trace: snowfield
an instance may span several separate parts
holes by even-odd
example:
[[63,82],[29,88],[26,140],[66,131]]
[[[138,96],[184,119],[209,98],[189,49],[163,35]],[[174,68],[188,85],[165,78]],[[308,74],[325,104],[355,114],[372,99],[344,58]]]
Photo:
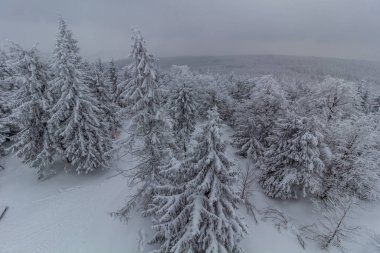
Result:
[[138,228],[144,227],[143,220],[137,218],[130,221],[128,226],[120,222],[115,221],[108,213],[116,210],[129,194],[123,177],[106,178],[114,172],[112,170],[103,174],[79,176],[75,174],[61,173],[47,180],[41,182],[37,180],[33,170],[24,166],[15,159],[8,159],[3,162],[7,168],[1,175],[1,204],[9,206],[9,209],[2,221],[0,252],[114,252],[135,252],[138,239]]
[[[6,169],[0,172],[0,206],[9,206],[8,210],[0,222],[0,253],[122,253],[149,252],[152,248],[146,244],[151,235],[151,223],[149,218],[143,218],[135,213],[128,224],[113,219],[108,213],[118,210],[125,202],[127,197],[131,192],[126,178],[122,176],[115,176],[117,168],[127,169],[133,166],[133,157],[126,157],[113,163],[113,168],[107,172],[88,175],[78,175],[74,173],[65,173],[62,169],[64,164],[56,163],[53,168],[59,172],[45,181],[38,181],[35,174],[35,170],[24,165],[17,158],[7,157],[0,161]],[[307,240],[305,250],[301,248],[295,235],[289,231],[278,231],[271,222],[262,222],[258,213],[259,223],[255,224],[254,219],[250,216],[246,216],[245,220],[249,227],[249,233],[241,243],[247,253],[274,253],[323,252],[315,242]],[[346,243],[347,252],[364,253],[372,253],[377,252],[370,236],[374,232],[380,233],[380,206],[376,203],[372,202],[363,209],[356,210],[350,222],[358,224],[362,227],[354,242]],[[257,186],[253,202],[258,210],[270,206],[283,211],[297,223],[309,224],[319,215],[312,212],[311,203],[304,201],[274,201],[263,195]],[[234,161],[235,166],[244,165],[245,161],[233,154],[236,150],[229,145],[227,149],[227,155]],[[224,138],[228,140],[233,131],[225,126],[223,132]],[[341,252],[332,247],[330,252]],[[242,214],[246,214],[244,207],[241,207]]]

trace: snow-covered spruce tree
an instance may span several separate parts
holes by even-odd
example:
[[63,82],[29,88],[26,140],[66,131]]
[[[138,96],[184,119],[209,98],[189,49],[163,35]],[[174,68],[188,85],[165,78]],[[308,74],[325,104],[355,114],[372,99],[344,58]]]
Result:
[[[5,120],[5,117],[9,116],[11,112],[9,105],[10,101],[9,98],[13,96],[13,93],[17,91],[18,87],[13,77],[15,74],[12,69],[9,65],[9,52],[5,53],[4,51],[0,50],[0,123],[0,133],[1,137],[5,142],[8,138],[8,137],[12,136],[17,133],[19,129],[18,125],[11,122]],[[1,147],[0,150],[1,153]]]
[[317,81],[313,80],[313,81],[308,80],[288,78],[289,79],[282,83],[282,87],[284,88],[287,100],[291,109],[299,115],[305,117],[316,116],[316,106],[315,95],[316,91],[315,90],[318,85]]
[[51,116],[48,122],[50,130],[54,137],[55,147],[61,156],[67,160],[75,169],[79,173],[87,173],[96,170],[106,168],[110,159],[111,141],[109,130],[106,123],[103,118],[103,111],[99,106],[99,102],[92,94],[89,88],[83,80],[84,73],[81,70],[81,59],[79,55],[79,49],[71,31],[67,29],[65,21],[60,19],[55,48],[53,57],[52,68],[55,77],[50,83],[55,100],[53,106],[50,110]]
[[[3,118],[5,117],[3,112],[0,111],[0,157],[6,153],[5,150],[5,144],[10,133],[10,129],[8,125],[6,124],[6,120]],[[1,107],[0,109],[1,111]]]
[[108,124],[109,130],[112,136],[116,136],[117,129],[120,127],[120,121],[118,115],[117,116],[118,111],[118,107],[114,104],[111,93],[111,90],[109,86],[109,82],[107,82],[106,73],[102,62],[99,58],[98,61],[94,65],[90,67],[89,71],[86,71],[87,78],[86,78],[89,83],[89,86],[94,94],[95,98],[99,102],[99,106],[103,112],[103,121]]
[[105,83],[107,87],[110,100],[110,114],[112,115],[111,119],[110,119],[112,123],[111,128],[112,137],[115,138],[117,134],[118,130],[121,126],[121,121],[119,113],[120,112],[120,108],[118,103],[118,99],[120,94],[120,92],[118,88],[118,81],[119,79],[118,74],[118,70],[115,64],[113,59],[112,59],[109,64],[108,68],[105,72]]
[[10,132],[9,126],[5,123],[4,119],[9,113],[10,112],[6,104],[7,99],[7,95],[6,93],[8,89],[5,86],[5,81],[9,75],[8,73],[8,69],[6,63],[7,56],[6,56],[5,52],[4,52],[0,50],[0,158],[4,153],[4,143],[5,143]]
[[9,95],[3,92],[6,91],[10,91],[14,90],[18,88],[17,83],[14,83],[9,77],[13,76],[14,74],[13,69],[9,66],[8,62],[10,57],[9,52],[5,52],[1,50],[0,51],[0,90],[2,91],[2,95]]
[[245,103],[246,104],[237,105],[237,111],[234,116],[235,116],[235,132],[233,136],[233,142],[234,146],[238,148],[238,154],[251,160],[254,164],[260,161],[263,155],[264,147],[262,143],[261,134],[265,129],[262,129],[263,125],[256,120],[256,116],[253,108],[249,104]]
[[161,103],[161,92],[158,86],[157,72],[154,64],[154,60],[153,56],[149,54],[146,48],[144,39],[139,31],[134,29],[132,38],[133,42],[131,57],[134,61],[128,66],[128,70],[130,77],[127,81],[127,89],[121,95],[122,99],[124,102],[124,110],[126,115],[130,116],[134,123],[132,129],[136,136],[145,136],[146,130],[145,128],[150,126],[152,123],[151,121],[159,116]]
[[188,147],[190,139],[192,134],[195,129],[196,119],[196,103],[193,96],[193,91],[188,85],[184,84],[173,89],[172,94],[170,100],[169,107],[170,113],[173,119],[173,125],[172,127],[174,135],[176,139],[176,144],[181,150],[184,154],[188,151]]
[[47,82],[46,66],[39,59],[37,49],[25,50],[18,45],[14,43],[10,47],[10,56],[8,63],[12,69],[14,74],[11,78],[10,82],[17,83],[18,88],[8,100],[13,101],[9,105],[12,112],[6,119],[8,124],[16,124],[20,127],[20,131],[11,138],[13,142],[10,150],[23,160],[23,162],[33,167],[38,168],[38,174],[39,178],[43,177],[43,169],[52,162],[54,153],[51,144],[46,122],[48,118],[47,108],[48,104],[46,96]]
[[7,139],[7,130],[8,130],[4,124],[3,125],[1,118],[0,120],[0,157],[4,155],[5,144]]
[[328,157],[329,153],[327,147],[324,142],[324,138],[320,131],[322,127],[316,119],[301,117],[290,112],[286,118],[277,120],[275,127],[272,133],[268,138],[271,145],[265,153],[264,161],[261,167],[262,169],[259,181],[265,192],[269,197],[284,199],[297,198],[301,192],[303,196],[319,194],[322,190],[322,181],[326,168],[325,161]]
[[202,119],[206,119],[208,110],[214,107],[216,102],[215,100],[216,94],[215,90],[216,88],[216,84],[214,76],[211,74],[206,74],[194,73],[194,76],[193,81],[191,81],[194,91],[196,91],[195,96],[196,100],[199,104],[198,105],[198,117]]
[[128,84],[130,79],[131,79],[130,73],[128,67],[130,66],[128,65],[122,68],[122,73],[118,81],[117,86],[117,93],[114,99],[115,99],[115,103],[121,108],[125,108],[126,107],[125,94],[123,93],[127,92],[128,88]]
[[228,76],[215,74],[211,73],[203,74],[194,74],[193,80],[191,81],[194,90],[195,98],[198,103],[198,116],[203,119],[207,119],[207,111],[215,106],[217,106],[222,120],[229,125],[233,125],[233,117],[230,116],[234,114],[234,102],[235,102],[229,94],[228,87]]
[[118,89],[118,80],[119,82],[118,70],[113,59],[109,62],[109,63],[105,73],[105,81],[109,90],[109,92],[112,102],[116,105],[117,105],[117,101],[120,94],[120,92]]
[[109,63],[108,67],[105,72],[105,83],[107,87],[110,99],[111,99],[110,108],[112,115],[112,122],[113,122],[111,131],[113,138],[117,138],[116,137],[118,130],[121,126],[121,120],[119,116],[120,107],[117,101],[120,94],[120,92],[118,89],[118,82],[119,80],[118,69],[115,64],[113,58]]
[[238,154],[249,158],[254,164],[260,161],[263,155],[264,150],[270,145],[267,138],[273,132],[273,128],[275,124],[275,120],[279,117],[283,117],[287,109],[287,103],[284,92],[282,90],[277,81],[270,76],[264,76],[255,80],[256,86],[252,89],[250,99],[236,105],[236,110],[234,114],[235,122],[234,128],[236,133],[233,135],[234,145],[239,149]]
[[92,68],[93,70],[93,76],[94,82],[93,87],[95,95],[97,99],[104,106],[108,106],[108,104],[112,101],[110,97],[110,92],[107,85],[106,86],[105,70],[102,62],[101,59],[98,59]]
[[219,115],[215,106],[208,114],[209,120],[198,139],[199,143],[191,157],[180,166],[171,167],[167,171],[163,171],[163,175],[168,175],[172,179],[170,184],[160,185],[146,214],[157,216],[153,228],[157,231],[151,243],[162,243],[158,252],[164,253],[175,252],[181,253],[190,252],[198,253],[205,252],[213,253],[226,252],[242,252],[239,246],[239,242],[246,233],[246,227],[236,212],[237,205],[241,200],[233,188],[238,176],[236,171],[231,168],[231,164],[225,156],[225,146],[221,139]]
[[374,97],[372,102],[371,111],[371,112],[375,113],[379,113],[380,111],[380,96],[376,96],[378,97]]
[[358,82],[357,89],[357,96],[359,101],[357,103],[356,102],[358,111],[359,111],[367,115],[368,114],[370,113],[372,108],[371,107],[372,97],[370,93],[369,88],[370,83],[366,80],[361,80],[359,84]]
[[160,82],[162,83],[161,87],[166,91],[163,94],[164,103],[167,107],[172,102],[172,98],[175,90],[176,92],[181,85],[185,85],[191,87],[193,99],[198,101],[198,96],[197,92],[198,90],[196,86],[196,81],[195,74],[189,70],[191,69],[186,65],[172,65],[170,69],[162,74],[160,78]]
[[120,99],[127,114],[133,114],[136,112],[141,110],[143,104],[136,105],[136,101],[140,101],[144,96],[146,92],[152,85],[152,83],[155,89],[157,86],[157,73],[154,64],[155,59],[152,55],[148,53],[145,43],[140,31],[133,29],[133,34],[132,38],[133,42],[132,49],[130,57],[134,62],[127,66],[125,71],[126,73],[126,80],[121,82],[123,85],[118,86],[125,86],[119,89],[123,91],[120,95]]
[[157,74],[154,65],[153,57],[148,53],[141,33],[137,30],[133,30],[133,46],[131,54],[133,61],[129,67],[131,77],[128,83],[128,90],[122,94],[126,105],[124,109],[129,116],[132,122],[129,130],[130,136],[121,145],[128,147],[132,146],[132,154],[139,158],[137,166],[130,170],[128,175],[131,179],[132,185],[136,186],[136,193],[130,200],[125,207],[113,214],[117,217],[128,220],[130,211],[139,203],[144,208],[151,202],[151,197],[155,192],[154,186],[160,184],[162,179],[160,171],[163,167],[168,165],[171,160],[173,144],[170,127],[163,114],[161,103],[161,92],[158,86]]
[[[6,77],[10,75],[9,74],[6,62],[7,58],[8,58],[4,51],[0,50],[0,82],[4,80],[5,80]],[[1,83],[1,87],[2,86],[5,84]]]
[[234,118],[231,116],[235,113],[236,101],[230,96],[229,92],[229,88],[231,85],[228,75],[220,74],[214,74],[215,84],[214,89],[213,87],[214,92],[210,94],[211,95],[211,101],[213,101],[213,105],[210,109],[215,105],[218,107],[218,111],[222,120],[228,125],[233,126],[234,124]]
[[252,194],[254,182],[256,182],[256,171],[260,168],[263,158],[264,151],[264,147],[261,142],[258,140],[260,132],[259,125],[257,125],[253,114],[246,118],[247,113],[245,111],[243,114],[238,116],[235,121],[235,132],[233,136],[233,145],[239,149],[237,153],[238,154],[248,159],[248,163],[246,167],[240,170],[240,187],[242,199],[243,199],[246,206],[248,212],[254,216],[256,221],[254,210],[254,206],[252,203],[250,198]]
[[255,119],[255,123],[260,131],[258,141],[259,139],[264,147],[268,147],[269,144],[267,143],[266,138],[270,135],[275,124],[276,119],[285,115],[288,106],[284,91],[278,82],[271,76],[263,76],[255,80],[256,85],[251,92],[251,99],[246,103],[248,103],[247,107],[241,107],[241,109],[245,110],[246,114],[243,113],[241,116],[249,118],[253,117]]
[[229,93],[232,98],[239,102],[241,102],[250,98],[251,91],[254,85],[253,81],[248,78],[244,76],[239,75],[238,77],[232,80],[233,84],[230,88]]
[[339,199],[342,195],[346,195],[366,200],[372,200],[378,198],[379,194],[379,187],[377,186],[379,181],[379,172],[378,167],[380,163],[380,151],[377,146],[377,142],[379,133],[379,129],[375,120],[369,115],[341,121],[335,123],[331,130],[332,135],[330,136],[334,155],[331,162],[326,170],[324,178],[324,188],[320,198]]

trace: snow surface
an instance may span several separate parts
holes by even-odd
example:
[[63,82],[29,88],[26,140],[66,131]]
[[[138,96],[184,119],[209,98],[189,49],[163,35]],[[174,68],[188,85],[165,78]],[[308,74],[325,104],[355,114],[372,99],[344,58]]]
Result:
[[[7,157],[0,160],[1,164],[5,166],[6,170],[0,172],[0,206],[10,206],[0,223],[0,253],[7,253],[101,253],[123,253],[146,252],[153,248],[145,245],[151,235],[150,220],[142,218],[135,213],[128,224],[113,219],[108,213],[118,210],[125,202],[132,191],[128,186],[126,177],[120,176],[114,176],[117,168],[127,169],[133,165],[134,161],[133,157],[125,157],[114,162],[112,169],[106,172],[88,175],[78,175],[61,171],[52,177],[44,181],[38,181],[34,170],[22,164],[18,158]],[[249,235],[241,242],[247,253],[275,253],[322,252],[316,243],[311,241],[306,241],[306,251],[300,247],[294,234],[289,231],[278,232],[272,223],[260,221],[257,226],[252,217],[246,216],[245,220],[249,227]],[[348,252],[363,253],[371,253],[376,252],[369,236],[372,231],[380,233],[380,205],[376,203],[368,203],[366,207],[355,212],[353,222],[360,224],[363,228],[354,242],[345,243]],[[257,186],[253,201],[256,208],[260,209],[270,206],[283,211],[298,223],[311,224],[318,215],[312,212],[311,203],[305,200],[293,201],[275,201],[265,197]],[[227,156],[237,164],[246,162],[233,154],[235,150],[228,145]],[[233,132],[227,127],[222,130],[227,141]],[[58,163],[53,168],[58,170],[64,166]],[[245,208],[241,207],[242,213],[245,214]],[[336,248],[329,252],[339,252]]]

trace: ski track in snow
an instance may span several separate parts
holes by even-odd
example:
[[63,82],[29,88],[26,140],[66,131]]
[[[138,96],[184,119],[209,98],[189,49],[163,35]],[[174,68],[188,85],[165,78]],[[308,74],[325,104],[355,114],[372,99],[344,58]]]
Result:
[[[9,210],[0,222],[0,253],[124,253],[149,252],[152,248],[146,244],[151,235],[150,218],[143,219],[137,214],[126,224],[110,217],[109,213],[122,207],[131,191],[127,185],[127,180],[124,176],[110,177],[117,172],[113,170],[95,175],[77,175],[69,173],[60,173],[44,181],[38,181],[33,169],[21,164],[18,159],[8,157],[1,160],[6,167],[5,171],[0,172],[0,206],[9,206]],[[243,248],[249,253],[277,253],[281,252],[290,253],[306,252],[311,253],[322,252],[315,243],[306,240],[306,251],[300,247],[294,235],[289,231],[278,232],[273,224],[260,221],[256,226],[252,217],[246,216],[245,220],[249,227],[249,233],[242,243]],[[352,252],[359,253],[375,253],[367,234],[373,231],[380,233],[380,207],[377,203],[373,203],[364,210],[358,212],[356,221],[368,229],[362,231],[355,243],[347,243],[346,247]],[[313,215],[310,207],[310,203],[306,201],[276,201],[266,198],[258,188],[254,195],[253,203],[258,209],[272,206],[281,210],[300,223],[308,223]],[[235,155],[232,147],[228,144],[226,154],[237,166],[245,161]],[[131,161],[136,159],[127,159],[115,162],[115,168],[127,168],[132,166]],[[229,127],[223,127],[223,138],[228,142],[232,131]],[[245,215],[245,210],[242,206],[241,213]],[[333,248],[329,252],[340,252]]]

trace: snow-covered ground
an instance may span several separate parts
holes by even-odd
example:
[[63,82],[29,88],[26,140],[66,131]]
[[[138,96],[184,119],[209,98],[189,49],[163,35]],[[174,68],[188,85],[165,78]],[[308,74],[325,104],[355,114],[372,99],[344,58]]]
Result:
[[[117,168],[128,169],[133,163],[133,157],[128,157],[115,161],[112,169],[106,172],[90,175],[78,175],[70,173],[59,172],[54,176],[44,181],[38,181],[32,169],[25,166],[17,158],[7,157],[0,161],[7,169],[0,172],[0,206],[9,206],[9,210],[0,222],[0,253],[7,253],[106,253],[123,253],[148,252],[151,248],[144,243],[150,238],[150,221],[135,214],[127,225],[114,219],[108,214],[122,207],[131,191],[128,186],[126,177],[120,176],[114,176]],[[311,241],[307,241],[305,251],[300,247],[294,234],[289,231],[278,232],[272,223],[261,221],[256,225],[252,217],[246,215],[246,221],[249,227],[249,233],[242,243],[247,253],[274,253],[321,252],[316,243]],[[347,252],[362,253],[371,253],[376,252],[368,235],[373,231],[380,233],[380,206],[376,203],[369,203],[364,210],[357,210],[353,215],[352,222],[359,224],[363,227],[356,238],[355,242],[346,243]],[[300,224],[310,224],[318,214],[313,213],[309,201],[274,201],[264,196],[258,187],[254,197],[253,202],[258,210],[270,206],[280,209]],[[227,150],[229,156],[237,165],[245,162],[233,154],[234,150],[230,145]],[[227,140],[232,131],[226,127],[224,131]],[[54,164],[55,169],[62,168],[64,164]],[[330,252],[340,252],[333,248]],[[245,214],[245,210],[242,206],[242,213]]]

